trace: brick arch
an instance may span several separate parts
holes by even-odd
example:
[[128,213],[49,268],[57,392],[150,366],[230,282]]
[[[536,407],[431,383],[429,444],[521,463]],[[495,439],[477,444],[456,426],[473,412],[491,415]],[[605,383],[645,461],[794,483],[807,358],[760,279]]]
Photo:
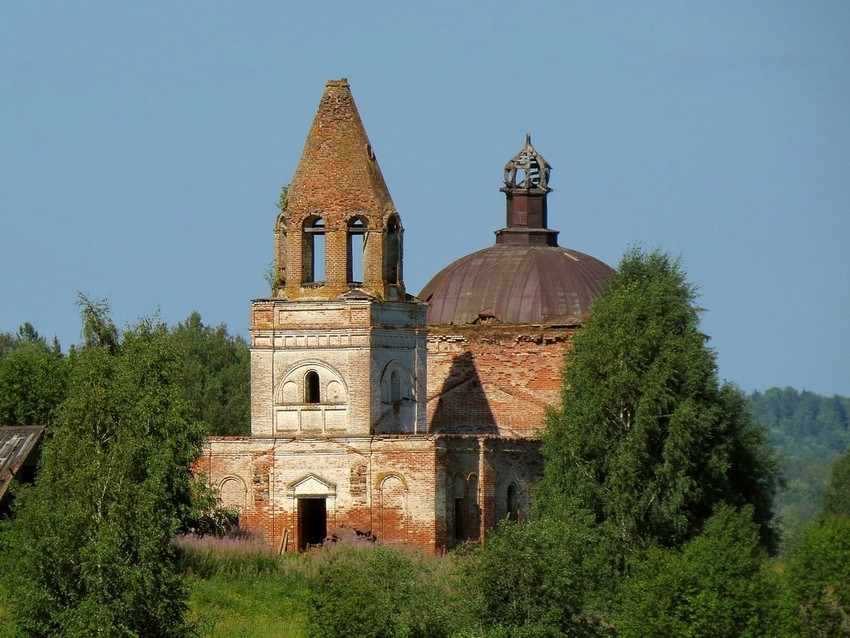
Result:
[[395,218],[396,226],[397,230],[403,230],[401,218],[397,211],[391,209],[387,211],[386,210],[381,220],[384,227],[388,225],[390,219]]
[[274,395],[276,404],[302,403],[304,395],[304,385],[306,374],[313,369],[319,374],[320,384],[320,403],[344,404],[348,402],[349,391],[343,375],[335,368],[325,362],[316,359],[302,360],[286,370],[277,384]]
[[415,431],[416,411],[416,399],[413,375],[409,369],[397,360],[392,360],[384,368],[379,379],[381,411],[378,431],[384,433],[411,433]]
[[247,508],[247,487],[245,481],[238,475],[231,474],[222,478],[218,484],[218,499],[220,504],[225,507],[231,507],[237,509],[241,515]]
[[346,228],[350,225],[352,221],[359,219],[363,221],[365,226],[369,230],[376,230],[380,221],[381,220],[377,219],[367,211],[361,210],[354,210],[342,216],[341,226]]
[[379,485],[380,503],[380,536],[382,540],[389,542],[403,542],[408,540],[408,520],[407,503],[408,491],[407,484],[402,475],[395,473],[383,475]]
[[288,210],[281,214],[281,216],[285,217],[290,221],[289,228],[303,228],[305,221],[311,218],[320,218],[324,219],[327,225],[327,220],[328,214],[324,209],[316,208],[311,208],[313,209],[306,210],[297,214],[291,215]]
[[397,360],[391,360],[384,368],[381,374],[380,388],[381,390],[381,403],[388,403],[392,401],[391,392],[391,380],[392,372],[396,372],[402,385],[400,389],[401,394],[400,398],[403,399],[415,400],[413,375],[409,369]]
[[481,514],[478,499],[478,475],[474,471],[467,474],[456,473],[450,477],[450,487],[447,516],[449,524],[449,532],[452,542],[455,546],[470,540],[479,540]]

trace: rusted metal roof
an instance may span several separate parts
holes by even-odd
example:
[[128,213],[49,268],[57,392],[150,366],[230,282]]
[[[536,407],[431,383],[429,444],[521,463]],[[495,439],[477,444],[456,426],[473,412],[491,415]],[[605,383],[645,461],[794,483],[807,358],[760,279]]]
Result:
[[493,318],[503,323],[553,325],[578,325],[588,311],[593,300],[601,291],[604,283],[615,271],[594,257],[572,250],[556,246],[496,244],[492,247],[475,252],[452,263],[435,276],[420,292],[419,299],[429,302],[428,323],[432,325],[453,324],[471,324]]
[[10,484],[36,446],[46,426],[5,426],[0,428],[0,501],[2,501]]

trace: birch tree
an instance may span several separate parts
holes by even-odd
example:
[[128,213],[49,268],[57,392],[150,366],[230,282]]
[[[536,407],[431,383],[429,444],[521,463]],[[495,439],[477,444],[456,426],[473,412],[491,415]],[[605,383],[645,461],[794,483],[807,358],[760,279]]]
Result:
[[679,262],[658,251],[646,253],[636,248],[626,252],[615,275],[592,307],[592,316],[566,356],[562,402],[550,416],[544,442],[545,470],[537,500],[542,515],[569,517],[580,511],[589,514],[622,562],[636,548],[649,543],[675,548],[697,535],[720,502],[739,508],[750,505],[764,545],[772,548],[775,540],[772,524],[772,502],[777,484],[776,466],[762,430],[747,409],[744,397],[735,387],[718,382],[715,355],[700,329],[695,287],[687,281]]
[[176,566],[171,540],[190,501],[190,463],[200,451],[201,429],[191,422],[178,380],[178,365],[165,325],[147,320],[121,334],[110,320],[107,305],[82,298],[85,344],[68,354],[68,393],[45,442],[36,486],[22,493],[6,544],[14,554],[15,582],[12,592],[16,622],[27,636],[149,636],[180,637],[192,634],[185,619],[187,591]]

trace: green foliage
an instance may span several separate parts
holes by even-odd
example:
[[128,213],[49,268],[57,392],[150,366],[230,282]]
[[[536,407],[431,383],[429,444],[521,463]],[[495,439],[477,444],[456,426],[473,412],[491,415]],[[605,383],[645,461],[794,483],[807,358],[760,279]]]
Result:
[[478,631],[488,636],[536,637],[581,636],[607,636],[600,618],[587,610],[592,608],[588,597],[609,575],[604,556],[600,556],[598,541],[590,529],[579,520],[558,522],[548,518],[524,523],[502,522],[465,565],[463,571]]
[[850,398],[836,396],[826,397],[807,391],[787,388],[770,388],[764,392],[753,392],[749,399],[757,418],[768,427],[771,441],[781,449],[796,448],[807,456],[824,458],[841,453],[850,445]]
[[545,470],[537,501],[542,515],[568,518],[570,512],[588,508],[614,551],[613,560],[624,570],[629,554],[647,543],[676,548],[697,535],[718,504],[752,505],[764,545],[771,546],[775,540],[771,523],[771,502],[777,486],[776,466],[761,429],[749,413],[739,390],[717,382],[715,357],[698,328],[699,309],[694,305],[695,288],[687,282],[678,262],[661,253],[633,249],[625,254],[618,271],[594,304],[592,317],[567,354],[562,405],[550,415],[544,440]]
[[65,361],[57,344],[51,346],[27,323],[19,329],[17,338],[7,334],[0,345],[0,425],[50,425],[55,418],[56,410],[66,393],[66,372]]
[[245,436],[250,434],[250,368],[248,347],[244,339],[229,334],[226,327],[222,325],[214,328],[203,324],[199,313],[194,312],[185,320],[172,329],[170,340],[178,355],[180,384],[191,409],[192,418],[205,424],[207,434],[219,436]]
[[202,473],[193,476],[190,482],[191,497],[190,501],[191,505],[190,509],[183,515],[180,530],[182,534],[201,537],[210,536],[217,538],[232,535],[234,531],[239,529],[239,509],[219,505],[218,492],[210,485],[206,474]]
[[291,185],[287,184],[281,187],[281,189],[278,201],[276,204],[276,208],[281,211],[286,210],[288,203],[288,194],[290,186]]
[[842,516],[850,519],[850,447],[833,466],[830,480],[825,490],[823,498],[823,515],[828,516]]
[[618,636],[625,638],[752,638],[775,636],[779,620],[775,608],[776,592],[767,571],[764,550],[760,547],[758,529],[751,521],[752,507],[739,511],[723,505],[706,523],[703,533],[686,543],[681,550],[655,547],[647,551],[635,562],[629,579],[624,582],[620,597],[620,607],[616,623]]
[[263,274],[263,278],[269,286],[270,293],[273,297],[276,293],[277,288],[280,284],[278,277],[278,269],[276,260],[272,260],[268,265],[265,272]]
[[315,570],[308,579],[308,636],[317,638],[331,636],[357,636],[363,638],[438,638],[448,635],[449,621],[456,621],[446,612],[451,608],[449,592],[440,587],[440,579],[433,579],[433,566],[426,563],[421,555],[409,553],[383,545],[368,546],[338,546],[325,548],[316,558]]
[[165,325],[146,321],[120,335],[109,318],[105,304],[82,299],[85,345],[72,351],[68,358],[68,393],[44,443],[36,486],[20,491],[14,518],[5,534],[14,564],[11,602],[16,622],[27,636],[184,636],[190,633],[184,618],[186,589],[175,567],[176,556],[171,542],[191,499],[189,463],[200,453],[201,431],[191,418],[178,383],[178,355],[171,345]]
[[767,427],[770,440],[781,459],[785,486],[778,495],[775,507],[783,538],[791,540],[806,524],[817,516],[833,463],[850,445],[850,398],[836,396],[827,397],[786,387],[751,393],[748,399],[757,419]]
[[850,635],[850,518],[843,516],[829,516],[808,526],[793,547],[786,569],[786,579],[788,591],[787,605],[790,619],[787,635],[802,638],[838,638]]

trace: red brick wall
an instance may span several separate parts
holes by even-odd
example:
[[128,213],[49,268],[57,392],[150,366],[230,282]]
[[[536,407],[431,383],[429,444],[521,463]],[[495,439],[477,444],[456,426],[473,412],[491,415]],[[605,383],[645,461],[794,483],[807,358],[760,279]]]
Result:
[[557,403],[562,385],[562,370],[565,352],[571,341],[574,330],[513,325],[500,327],[462,326],[433,326],[429,328],[428,345],[428,414],[429,432],[495,434],[510,437],[536,437],[544,426],[546,407]]
[[[368,530],[385,540],[418,546],[428,551],[440,551],[470,540],[479,540],[506,512],[507,485],[513,484],[527,497],[541,467],[538,441],[492,437],[450,436],[433,437],[409,436],[292,440],[279,439],[209,438],[204,455],[198,461],[194,471],[204,473],[214,488],[226,481],[240,480],[246,487],[246,499],[240,524],[265,538],[274,547],[279,549],[285,534],[289,551],[299,548],[298,483],[321,481],[330,486],[326,494],[328,534],[338,525]],[[455,537],[455,494],[458,481],[463,484],[463,538]]]

